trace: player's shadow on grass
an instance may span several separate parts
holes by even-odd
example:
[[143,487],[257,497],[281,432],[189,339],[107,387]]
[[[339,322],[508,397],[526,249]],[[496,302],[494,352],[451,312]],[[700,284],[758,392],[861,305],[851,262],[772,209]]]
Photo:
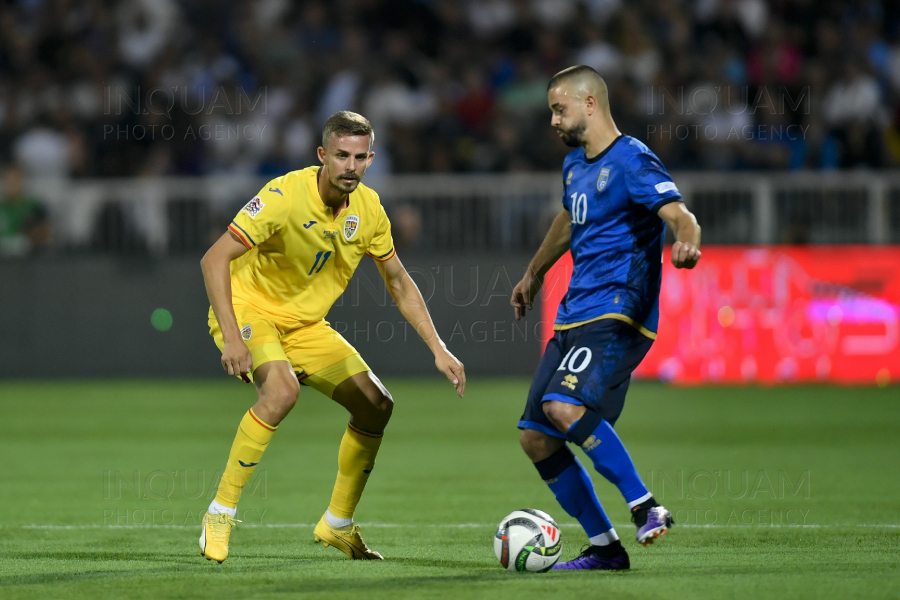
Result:
[[22,586],[63,583],[74,583],[95,580],[106,580],[131,578],[136,577],[169,576],[173,573],[171,567],[159,567],[150,569],[134,569],[100,570],[92,569],[79,572],[48,572],[29,574],[12,575],[0,577],[0,589],[12,586]]
[[437,559],[415,558],[400,558],[398,559],[388,559],[385,563],[389,562],[392,565],[398,565],[414,567],[426,567],[447,568],[477,570],[481,571],[492,570],[493,565],[482,560],[459,560]]
[[[364,564],[415,567],[428,567],[462,569],[493,570],[493,565],[482,560],[459,560],[412,558],[389,558],[384,561],[358,561]],[[339,563],[349,563],[348,559],[342,555],[331,553],[325,555],[312,553],[292,554],[288,553],[280,554],[233,554],[229,559],[235,567],[240,560],[270,560],[293,561],[299,563],[315,563],[321,565],[333,565]]]
[[0,557],[23,559],[33,559],[75,561],[84,561],[89,562],[104,561],[177,562],[181,557],[177,555],[158,552],[134,552],[129,550],[128,552],[92,551],[46,551],[20,552],[5,556],[0,552]]

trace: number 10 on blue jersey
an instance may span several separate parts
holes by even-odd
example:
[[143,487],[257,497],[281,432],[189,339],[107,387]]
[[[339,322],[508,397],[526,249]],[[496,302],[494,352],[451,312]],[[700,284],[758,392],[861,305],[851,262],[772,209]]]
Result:
[[576,192],[571,195],[572,200],[571,209],[571,218],[573,224],[584,224],[586,221],[588,207],[586,194],[582,193],[580,195]]

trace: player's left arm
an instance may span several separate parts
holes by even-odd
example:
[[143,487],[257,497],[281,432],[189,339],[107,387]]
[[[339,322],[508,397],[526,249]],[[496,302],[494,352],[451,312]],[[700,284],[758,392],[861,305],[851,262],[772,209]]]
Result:
[[676,241],[673,245],[671,259],[673,265],[677,268],[684,268],[691,269],[697,264],[701,257],[700,247],[701,235],[701,229],[694,215],[688,210],[682,201],[667,203],[659,209],[658,214],[672,229]]
[[466,381],[463,364],[452,354],[447,349],[436,330],[425,302],[417,286],[395,253],[390,259],[383,261],[375,260],[380,272],[392,296],[406,320],[413,326],[434,354],[436,367],[452,382],[459,396],[463,397]]

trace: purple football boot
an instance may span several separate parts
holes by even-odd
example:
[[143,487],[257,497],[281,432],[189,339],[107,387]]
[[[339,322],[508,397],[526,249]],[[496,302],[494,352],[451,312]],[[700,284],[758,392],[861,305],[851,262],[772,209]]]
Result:
[[578,557],[572,560],[555,564],[552,570],[626,570],[630,568],[630,559],[620,541],[616,541],[606,546],[590,546],[584,549]]
[[637,542],[645,546],[654,542],[654,540],[663,534],[674,525],[674,521],[670,512],[664,507],[657,504],[651,499],[646,503],[636,506],[632,510],[632,519],[637,528],[636,538]]

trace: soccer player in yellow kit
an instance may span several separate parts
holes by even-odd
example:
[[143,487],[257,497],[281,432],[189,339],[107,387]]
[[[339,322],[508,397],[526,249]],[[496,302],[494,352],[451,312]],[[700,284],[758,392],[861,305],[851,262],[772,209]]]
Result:
[[388,219],[377,194],[360,182],[372,159],[373,128],[363,116],[345,110],[330,117],[324,125],[322,146],[317,149],[322,167],[309,167],[272,180],[240,211],[225,233],[200,261],[210,302],[210,331],[222,353],[222,365],[229,374],[254,382],[259,398],[241,420],[215,499],[204,517],[200,542],[202,556],[220,563],[226,559],[239,496],[281,422],[294,406],[302,383],[326,395],[347,409],[351,416],[340,446],[338,475],[328,509],[314,529],[314,540],[337,548],[353,559],[383,559],[365,545],[352,518],[374,463],[393,405],[392,397],[354,348],[323,319],[336,299],[342,294],[364,253],[374,259],[397,306],[433,352],[437,369],[446,375],[462,398],[466,382],[463,365],[449,352],[435,330],[422,295],[395,253]]

